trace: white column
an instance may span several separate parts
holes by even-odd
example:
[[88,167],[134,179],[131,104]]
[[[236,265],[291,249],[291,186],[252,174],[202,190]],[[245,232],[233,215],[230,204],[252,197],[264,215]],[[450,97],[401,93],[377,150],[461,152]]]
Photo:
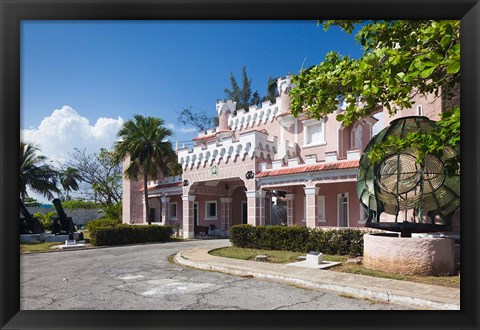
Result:
[[190,195],[184,195],[182,196],[183,206],[183,237],[187,239],[188,238],[193,238],[194,236],[194,221],[193,217],[194,215],[193,204],[195,197],[196,196]]
[[295,209],[294,206],[294,201],[295,195],[293,194],[286,194],[287,206],[287,225],[289,226],[293,226],[294,224],[294,213]]
[[253,226],[257,226],[257,196],[256,198],[257,192],[255,191],[248,191],[246,192],[247,200],[247,223]]
[[317,224],[318,207],[317,202],[317,197],[319,189],[318,187],[304,187],[305,194],[306,198],[306,226],[309,228],[315,228]]
[[266,194],[267,192],[263,190],[259,190],[261,191],[257,191],[258,202],[258,218],[257,223],[261,226],[266,225],[265,216],[266,218],[265,205],[265,200]]
[[165,226],[166,225],[168,224],[168,209],[169,205],[168,203],[170,199],[171,198],[163,196],[162,198],[161,196],[162,209],[161,216],[161,220]]

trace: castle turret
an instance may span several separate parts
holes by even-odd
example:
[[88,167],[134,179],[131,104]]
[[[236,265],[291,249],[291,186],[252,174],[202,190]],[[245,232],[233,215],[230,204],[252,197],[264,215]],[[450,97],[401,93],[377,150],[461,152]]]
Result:
[[292,75],[288,75],[284,78],[279,78],[277,81],[277,86],[280,97],[280,106],[281,112],[290,112],[290,98],[289,93],[291,89],[291,88],[295,86],[291,81]]
[[228,119],[229,115],[235,112],[236,108],[236,103],[231,100],[221,100],[216,102],[216,108],[218,115],[219,120],[218,131],[221,131],[230,130],[230,127],[228,125]]

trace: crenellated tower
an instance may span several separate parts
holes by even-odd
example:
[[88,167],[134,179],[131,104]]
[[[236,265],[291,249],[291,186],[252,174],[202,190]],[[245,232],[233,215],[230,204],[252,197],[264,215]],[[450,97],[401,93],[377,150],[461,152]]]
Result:
[[234,113],[236,109],[236,103],[231,100],[219,100],[216,104],[216,109],[218,116],[219,120],[218,131],[222,131],[229,130],[231,129],[228,123],[229,115]]

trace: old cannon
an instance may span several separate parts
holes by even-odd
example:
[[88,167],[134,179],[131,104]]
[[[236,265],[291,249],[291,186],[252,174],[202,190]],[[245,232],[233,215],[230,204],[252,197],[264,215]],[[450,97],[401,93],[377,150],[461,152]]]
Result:
[[[61,200],[57,198],[52,201],[57,213],[57,216],[52,217],[53,222],[52,229],[52,234],[57,235],[69,235],[69,239],[74,239],[74,233],[76,233],[76,228],[72,218],[67,216],[61,204]],[[79,233],[77,239],[83,240],[83,233]]]
[[33,217],[23,203],[21,199],[20,200],[20,211],[23,216],[24,217],[20,217],[20,233],[21,235],[30,234],[39,234],[44,233],[44,231],[38,219],[38,218]]

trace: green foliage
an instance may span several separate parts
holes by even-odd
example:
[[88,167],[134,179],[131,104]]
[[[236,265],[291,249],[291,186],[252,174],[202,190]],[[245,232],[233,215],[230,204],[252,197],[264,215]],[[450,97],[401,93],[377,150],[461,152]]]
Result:
[[62,201],[62,207],[65,209],[93,209],[101,207],[101,205],[97,203],[91,201],[77,200],[70,200],[66,201]]
[[155,226],[125,225],[123,224],[112,227],[104,227],[98,228],[93,232],[91,234],[91,244],[98,246],[106,246],[143,243],[160,242],[168,242],[172,234],[172,230],[171,226]]
[[100,212],[104,212],[104,216],[101,218],[114,220],[118,223],[121,223],[122,211],[122,203],[118,203],[116,204],[108,205],[104,206]]
[[194,112],[191,107],[186,108],[179,114],[178,119],[179,124],[186,126],[192,126],[198,129],[198,130],[205,131],[209,128],[213,127],[216,121],[218,121],[218,117],[214,116],[209,116],[203,112]]
[[31,216],[38,219],[40,223],[40,224],[45,231],[51,231],[52,229],[53,222],[52,217],[57,215],[55,211],[54,211],[44,214],[40,212],[37,212]]
[[26,207],[38,207],[42,204],[39,201],[31,197],[26,197],[23,202]]
[[58,172],[46,163],[47,158],[45,156],[36,154],[40,151],[39,147],[33,144],[20,141],[20,167],[19,171],[20,179],[20,195],[23,201],[27,196],[27,186],[34,192],[41,194],[49,199],[53,199],[54,197],[53,193],[57,193],[60,191],[57,187],[57,180]]
[[113,219],[103,218],[105,219],[98,219],[87,222],[86,227],[90,234],[92,234],[99,229],[107,227],[108,228],[115,227],[119,225],[118,221],[117,221]]
[[[129,157],[130,163],[124,172],[126,177],[131,180],[136,180],[140,177],[143,182],[145,204],[145,214],[149,214],[149,207],[147,183],[149,179],[157,179],[161,175],[166,176],[179,174],[181,168],[177,161],[177,155],[172,148],[172,143],[167,139],[174,134],[172,131],[164,127],[164,120],[154,117],[146,117],[136,114],[132,120],[127,120],[123,125],[117,134],[119,141],[115,143],[113,159],[118,163],[122,162],[125,158]],[[151,224],[150,216],[147,223]]]
[[365,232],[359,229],[344,228],[331,230],[315,229],[310,229],[305,227],[293,226],[267,226],[255,227],[243,224],[231,227],[231,235],[230,240],[233,246],[244,248],[306,252],[313,250],[327,254],[350,255],[359,255],[363,254],[363,236]]
[[[416,162],[422,162],[426,154],[430,153],[438,156],[442,156],[446,145],[454,148],[459,146],[460,140],[460,109],[456,106],[452,111],[441,113],[442,119],[437,122],[436,128],[427,134],[418,132],[412,132],[403,138],[398,138],[390,137],[385,143],[374,145],[369,157],[373,163],[379,162],[384,158],[386,154],[398,151],[409,147],[414,148],[419,151],[419,156]],[[460,155],[447,159],[446,168],[447,174],[452,175],[458,172],[460,161]]]
[[78,182],[82,181],[82,178],[78,170],[69,166],[68,165],[65,169],[61,169],[58,174],[59,176],[59,181],[63,189],[66,193],[67,200],[69,200],[70,199],[69,192],[73,190],[74,191],[78,191],[79,189]]
[[251,86],[252,80],[248,78],[246,71],[246,66],[242,66],[242,88],[240,88],[232,72],[230,76],[231,89],[224,88],[224,90],[226,97],[236,103],[236,110],[243,109],[248,110],[250,105],[257,105],[261,98],[257,90],[252,94]]
[[267,95],[263,97],[262,101],[270,101],[272,104],[276,102],[276,98],[280,95],[279,94],[277,86],[277,79],[276,79],[271,76],[270,76],[268,80],[267,87]]
[[87,187],[85,193],[88,200],[93,200],[97,201],[103,205],[108,205],[120,202],[122,198],[122,170],[121,163],[113,159],[113,152],[101,148],[99,153],[87,154],[85,150],[80,150],[75,147],[73,153],[69,155],[71,159],[66,166],[76,168],[83,181],[85,186]]
[[317,229],[311,230],[308,245],[308,250],[320,251],[327,254],[347,255],[351,255],[355,256],[363,254],[363,236],[365,232],[361,230],[348,228],[344,228],[332,230]]
[[[413,104],[412,98],[417,94],[434,94],[445,99],[451,99],[460,81],[460,21],[454,20],[431,21],[427,20],[367,21],[342,21],[333,20],[321,22],[326,30],[332,25],[336,25],[350,33],[354,31],[357,23],[363,23],[356,35],[356,39],[364,49],[362,58],[354,59],[332,52],[328,53],[321,63],[301,72],[291,80],[296,86],[290,91],[292,112],[295,116],[302,112],[313,118],[319,119],[337,110],[339,103],[343,101],[347,104],[345,112],[337,115],[337,119],[348,126],[382,106],[392,114],[403,108],[411,108]],[[451,109],[452,112],[445,114],[439,124],[439,131],[434,133],[434,137],[439,139],[437,145],[431,145],[433,138],[419,134],[410,136],[406,143],[420,148],[437,155],[441,150],[441,145],[446,142],[455,147],[459,145],[459,109]],[[377,152],[381,148],[386,146],[377,146]]]

